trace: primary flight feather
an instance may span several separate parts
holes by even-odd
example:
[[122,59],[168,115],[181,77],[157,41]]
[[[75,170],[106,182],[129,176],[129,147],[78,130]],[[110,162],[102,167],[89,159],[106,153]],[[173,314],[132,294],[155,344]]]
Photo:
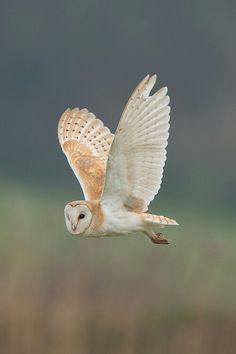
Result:
[[157,233],[157,229],[169,225],[178,225],[176,221],[163,216],[149,214],[145,213],[151,200],[153,200],[160,188],[166,156],[166,150],[168,135],[170,114],[169,99],[166,86],[152,95],[149,95],[156,81],[156,75],[151,76],[147,75],[141,82],[130,97],[119,122],[115,135],[112,134],[94,114],[85,109],[76,108],[72,110],[68,109],[61,116],[58,127],[58,135],[60,144],[72,168],[82,187],[86,201],[73,201],[65,206],[65,219],[68,231],[81,236],[109,236],[141,231],[145,233],[154,243],[168,243],[161,233]]

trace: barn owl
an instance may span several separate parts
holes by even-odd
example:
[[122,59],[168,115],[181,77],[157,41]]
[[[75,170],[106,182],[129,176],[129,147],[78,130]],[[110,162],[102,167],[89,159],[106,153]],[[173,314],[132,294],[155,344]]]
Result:
[[58,136],[61,147],[84,192],[85,200],[73,201],[67,204],[64,211],[66,225],[69,232],[76,235],[93,237],[123,235],[135,232],[142,232],[150,238],[156,244],[169,244],[168,240],[157,230],[167,225],[179,225],[176,221],[166,217],[147,213],[148,206],[160,189],[166,156],[166,149],[168,137],[170,107],[166,87],[162,88],[151,96],[150,93],[156,81],[156,75],[151,76],[147,75],[136,88],[130,98],[123,112],[115,134],[111,133],[95,115],[84,108],[67,109],[61,116],[58,126]]

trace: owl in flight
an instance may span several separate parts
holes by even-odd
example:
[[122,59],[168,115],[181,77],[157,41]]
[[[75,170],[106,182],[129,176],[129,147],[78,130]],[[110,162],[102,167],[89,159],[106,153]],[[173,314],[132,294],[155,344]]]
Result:
[[69,202],[66,206],[64,212],[67,229],[72,234],[95,237],[120,235],[141,231],[157,244],[168,244],[168,240],[157,230],[167,225],[179,225],[176,221],[163,216],[155,215],[146,213],[149,204],[158,192],[161,184],[166,155],[166,149],[168,137],[170,112],[169,99],[166,86],[152,95],[149,94],[156,82],[156,75],[151,76],[147,75],[141,82],[130,97],[122,115],[115,134],[111,133],[95,115],[84,108],[67,109],[60,118],[58,128],[58,135],[61,146],[84,192],[85,200]]

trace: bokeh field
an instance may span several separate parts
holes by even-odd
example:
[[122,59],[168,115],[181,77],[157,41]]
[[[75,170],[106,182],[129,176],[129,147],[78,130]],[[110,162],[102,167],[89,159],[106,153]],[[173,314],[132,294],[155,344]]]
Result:
[[[0,354],[236,354],[236,166],[235,162],[236,140],[235,117],[236,108],[235,91],[236,74],[235,65],[236,1],[194,0],[185,1],[125,0],[116,1],[76,0],[21,0],[1,1],[0,21],[1,31],[0,130],[1,134],[0,145]],[[154,92],[164,86],[168,87],[171,106],[171,123],[167,160],[161,189],[151,207],[151,212],[175,218],[181,226],[163,229],[166,235],[172,242],[170,246],[154,245],[143,235],[95,239],[84,239],[69,235],[65,228],[63,211],[66,202],[81,198],[81,189],[62,152],[57,139],[57,126],[60,115],[69,107],[86,107],[99,118],[114,132],[128,98],[136,84],[148,74],[157,74],[158,80]]]
[[64,205],[69,199],[67,193],[54,189],[43,190],[12,183],[1,182],[0,213],[0,354],[108,354],[112,353],[133,354],[145,353],[150,354],[234,354],[236,350],[236,285],[235,277],[236,263],[235,236],[236,222],[234,217],[227,211],[219,213],[216,205],[195,205],[186,201],[157,201],[152,204],[151,210],[177,219],[180,223],[180,227],[164,229],[165,233],[172,241],[171,246],[160,246],[152,244],[148,239],[140,235],[122,237],[95,239],[83,239],[71,236],[65,231],[63,212]]

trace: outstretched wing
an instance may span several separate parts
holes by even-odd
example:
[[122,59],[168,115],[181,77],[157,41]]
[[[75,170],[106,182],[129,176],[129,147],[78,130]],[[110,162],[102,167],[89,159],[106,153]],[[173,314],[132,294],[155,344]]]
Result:
[[151,90],[155,84],[156,80],[156,75],[149,77],[149,74],[137,87],[128,102],[123,113],[117,129],[115,135],[109,155],[104,189],[102,197],[102,202],[109,205],[115,202],[120,206],[124,205],[130,210],[138,212],[146,211],[150,202],[158,192],[160,188],[166,156],[166,150],[169,126],[169,115],[170,111],[169,102],[169,98],[165,87],[161,89],[153,95],[149,96]]
[[89,113],[87,109],[74,108],[73,110],[67,109],[60,118],[58,126],[58,135],[59,141],[68,161],[81,185],[86,199],[95,200],[100,199],[104,184],[106,167],[108,155],[113,138],[114,135],[110,133],[110,130],[104,126],[101,120],[97,119],[93,113]]

